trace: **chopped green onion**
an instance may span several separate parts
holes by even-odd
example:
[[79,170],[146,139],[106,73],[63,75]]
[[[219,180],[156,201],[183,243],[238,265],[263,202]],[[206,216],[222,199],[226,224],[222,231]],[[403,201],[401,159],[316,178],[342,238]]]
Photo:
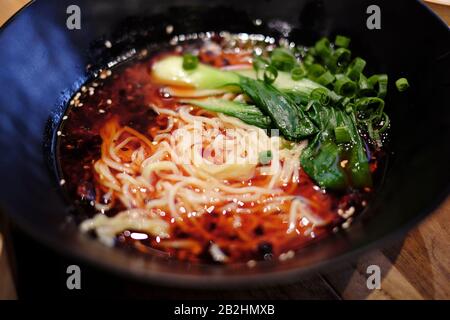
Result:
[[313,90],[310,95],[310,99],[318,102],[322,105],[326,106],[327,105],[330,103],[331,99],[330,95],[328,94],[329,90],[325,88],[321,87],[320,87]]
[[197,56],[187,53],[183,55],[183,62],[182,66],[184,70],[192,70],[196,68],[198,66],[199,60]]
[[259,56],[255,56],[253,59],[253,67],[256,72],[260,72],[258,71],[263,70],[269,65],[269,62],[265,59],[264,58]]
[[359,57],[355,58],[348,68],[346,74],[350,79],[355,81],[358,80],[360,75],[364,69],[366,64],[366,61]]
[[349,103],[345,108],[345,112],[349,114],[353,112],[354,110],[354,106],[356,106],[352,103]]
[[313,78],[317,78],[321,76],[322,74],[326,72],[325,68],[322,65],[318,64],[313,64],[309,66],[308,65],[307,71],[308,69],[308,74]]
[[356,109],[358,112],[358,116],[364,120],[370,120],[375,118],[379,118],[382,115],[384,107],[384,100],[381,99],[377,97],[365,97],[358,100],[357,99],[356,105]]
[[306,72],[304,68],[300,67],[296,67],[291,70],[291,76],[292,80],[297,81],[303,78],[306,74]]
[[296,59],[294,55],[288,50],[283,48],[277,48],[272,51],[271,56],[271,62],[273,66],[277,69],[281,71],[290,71],[296,64]]
[[374,130],[373,127],[372,122],[368,121],[370,122],[365,123],[367,124],[367,131],[369,135],[370,138],[377,143],[378,146],[380,146],[382,145],[380,137],[379,132],[378,130]]
[[336,127],[334,128],[334,132],[337,144],[338,143],[346,143],[351,141],[351,137],[347,127],[343,126],[339,126],[341,127]]
[[269,164],[271,161],[273,156],[272,155],[272,151],[270,150],[266,150],[268,151],[263,151],[259,153],[258,157],[259,161],[260,164],[265,165]]
[[330,61],[329,67],[333,70],[337,70],[341,68],[347,66],[350,61],[351,57],[351,53],[348,49],[344,48],[338,48],[333,54]]
[[350,39],[350,38],[340,35],[337,35],[335,39],[335,45],[339,47],[346,48],[349,46],[351,40]]
[[354,81],[353,81],[346,77],[342,77],[334,83],[334,90],[337,94],[348,97],[354,95],[356,91],[357,87]]
[[383,112],[382,116],[382,120],[380,124],[381,126],[381,128],[377,130],[381,133],[385,132],[388,128],[390,124],[390,119],[387,114]]
[[361,96],[372,96],[375,94],[373,88],[373,87],[366,77],[363,73],[361,73],[358,82],[358,94]]
[[335,79],[335,77],[328,71],[324,73],[318,78],[317,77],[317,82],[322,85],[325,86],[326,86],[332,83]]
[[340,102],[342,106],[343,107],[345,108],[352,100],[352,98],[348,97],[344,97]]
[[375,75],[371,76],[368,80],[369,85],[373,87],[374,89],[378,86],[377,95],[380,99],[385,97],[387,93],[388,81],[388,76],[385,74],[381,74],[379,75]]
[[268,65],[264,71],[264,82],[268,84],[272,84],[276,79],[278,75],[277,69],[271,65],[269,67]]
[[314,57],[312,54],[308,54],[304,57],[303,62],[306,65],[311,65],[315,62],[315,58]]
[[327,38],[323,38],[316,42],[314,49],[315,47],[316,54],[320,56],[323,59],[327,59],[331,54],[331,49],[329,40]]
[[397,88],[399,92],[402,92],[408,89],[409,88],[409,84],[407,79],[405,78],[399,78],[395,83]]
[[309,100],[305,108],[304,109],[305,111],[309,111],[312,106],[314,105],[315,101],[313,100]]

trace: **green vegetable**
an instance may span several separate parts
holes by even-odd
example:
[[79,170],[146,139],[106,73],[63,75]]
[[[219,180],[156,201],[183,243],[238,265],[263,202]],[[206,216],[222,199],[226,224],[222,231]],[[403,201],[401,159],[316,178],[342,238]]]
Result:
[[351,57],[351,53],[348,49],[344,48],[338,48],[332,55],[328,64],[329,69],[334,72],[339,71],[340,71],[346,66],[347,66],[350,61]]
[[368,80],[369,85],[376,90],[376,96],[382,99],[386,96],[387,92],[388,80],[388,76],[385,74],[378,74],[380,75],[375,75],[371,76]]
[[263,151],[259,153],[258,157],[259,161],[260,164],[265,165],[269,164],[271,162],[272,158],[272,151],[270,150],[266,150],[268,151]]
[[198,57],[188,53],[183,55],[183,69],[187,70],[191,70],[196,68],[199,62]]
[[326,72],[326,69],[320,64],[319,64],[316,63],[309,66],[308,65],[307,72],[308,70],[308,75],[314,79],[318,78],[319,77]]
[[320,105],[325,106],[329,105],[331,101],[330,95],[328,94],[328,90],[325,88],[317,88],[313,90],[310,95],[310,99],[319,103]]
[[200,89],[215,89],[239,83],[240,76],[237,73],[224,71],[199,63],[195,69],[191,70],[185,70],[183,67],[183,58],[179,56],[169,56],[158,61],[153,65],[152,74],[156,80],[167,84],[171,84],[183,86],[189,86]]
[[264,82],[268,84],[272,84],[276,79],[278,75],[277,69],[271,66],[267,66],[265,70],[264,71]]
[[322,85],[325,86],[326,86],[332,83],[335,79],[335,78],[331,73],[330,71],[326,71],[326,72],[321,75],[321,76],[317,78],[317,82]]
[[324,139],[322,135],[318,135],[303,152],[301,156],[301,164],[306,173],[318,183],[322,187],[324,187],[337,190],[346,188],[348,184],[347,177],[343,169],[339,164],[339,160],[340,148],[331,140]]
[[357,87],[355,83],[351,80],[345,76],[337,80],[334,84],[334,90],[337,94],[348,97],[354,95],[356,91]]
[[361,58],[357,57],[358,58],[355,58],[348,68],[346,74],[350,79],[355,81],[358,80],[360,75],[363,71],[365,67],[366,63],[366,61]]
[[331,49],[329,40],[327,38],[323,38],[316,42],[316,43],[314,48],[316,52],[316,54],[322,58],[324,60],[328,59],[331,55],[332,52]]
[[287,72],[294,68],[296,64],[296,59],[292,52],[286,49],[282,48],[277,48],[272,51],[270,58],[271,58],[271,64],[278,70]]
[[292,80],[297,81],[301,79],[305,76],[306,76],[306,70],[304,68],[300,67],[296,67],[291,70],[291,76]]
[[289,95],[285,94],[273,86],[266,83],[245,77],[241,77],[240,84],[242,91],[248,95],[256,105],[260,108],[263,113],[268,115],[284,137],[289,140],[297,141],[310,136],[317,131],[316,127],[300,108],[298,108],[295,102]]
[[[350,186],[355,188],[370,187],[372,183],[364,144],[356,128],[356,119],[342,111],[334,108],[325,108],[314,105],[307,113],[318,127],[320,131],[303,152],[300,158],[301,164],[307,174],[312,178],[322,187],[333,189],[342,189]],[[339,146],[335,137],[336,129],[340,127],[345,127],[349,137],[349,146]],[[344,168],[341,164],[345,159],[349,163]]]
[[397,88],[399,92],[402,92],[408,89],[409,88],[409,84],[407,79],[405,78],[399,78],[395,83]]
[[241,120],[246,123],[265,129],[271,129],[271,119],[267,116],[262,113],[258,108],[253,105],[248,105],[243,103],[226,100],[222,99],[212,98],[208,98],[206,99],[185,99],[181,100],[182,103],[186,103],[190,104],[195,105],[209,111],[218,112],[222,113],[229,116],[232,116]]
[[334,130],[335,138],[337,143],[346,143],[351,141],[351,138],[347,128],[348,127],[342,126],[338,127],[335,127]]
[[337,35],[335,39],[335,44],[336,46],[344,48],[348,48],[349,45],[351,40],[350,39],[350,38],[340,35]]

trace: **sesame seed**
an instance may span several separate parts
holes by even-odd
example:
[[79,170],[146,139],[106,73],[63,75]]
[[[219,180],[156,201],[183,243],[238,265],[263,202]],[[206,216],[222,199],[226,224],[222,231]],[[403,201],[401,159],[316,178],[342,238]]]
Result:
[[166,32],[167,34],[171,34],[173,32],[174,28],[172,25],[167,25],[166,28]]
[[349,218],[349,219],[345,221],[342,225],[343,230],[344,229],[348,229],[350,226],[352,222],[352,218]]
[[105,41],[104,45],[106,46],[104,47],[111,48],[112,47],[112,43],[108,40],[106,41]]
[[256,266],[256,261],[254,260],[250,260],[247,262],[247,266],[250,268],[252,268]]

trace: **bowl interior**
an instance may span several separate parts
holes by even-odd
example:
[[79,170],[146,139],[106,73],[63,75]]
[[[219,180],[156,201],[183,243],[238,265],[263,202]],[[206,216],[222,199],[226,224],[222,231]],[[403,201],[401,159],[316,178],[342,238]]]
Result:
[[[182,285],[226,286],[236,284],[289,280],[291,275],[306,273],[376,242],[385,236],[404,231],[433,209],[449,191],[450,171],[446,167],[450,161],[448,143],[450,136],[449,83],[450,57],[450,33],[447,27],[420,3],[412,1],[307,1],[240,1],[234,0],[192,1],[79,1],[82,18],[81,30],[69,30],[66,25],[68,1],[40,1],[32,4],[0,31],[0,107],[0,149],[5,151],[0,159],[3,182],[0,186],[1,205],[19,225],[38,239],[65,253],[74,255],[110,269],[153,281]],[[146,258],[106,247],[79,233],[70,212],[73,208],[64,199],[57,183],[54,153],[55,129],[59,124],[69,97],[88,77],[85,66],[90,63],[94,69],[133,49],[166,40],[175,34],[223,30],[234,32],[259,33],[275,36],[287,36],[296,43],[309,45],[322,36],[345,34],[352,38],[352,51],[367,58],[369,72],[387,73],[391,79],[385,109],[392,121],[390,156],[385,179],[374,201],[365,213],[358,218],[348,232],[341,232],[299,252],[294,259],[281,263],[266,263],[251,269],[243,265],[223,266],[191,265],[158,257]],[[375,3],[381,8],[382,24],[380,30],[369,30],[366,25],[368,6]],[[408,77],[411,87],[407,93],[399,94],[394,87],[395,78]],[[109,50],[103,44],[106,38],[114,43]],[[173,35],[167,35],[165,28],[173,25]],[[257,26],[254,19],[260,19],[264,22]]]

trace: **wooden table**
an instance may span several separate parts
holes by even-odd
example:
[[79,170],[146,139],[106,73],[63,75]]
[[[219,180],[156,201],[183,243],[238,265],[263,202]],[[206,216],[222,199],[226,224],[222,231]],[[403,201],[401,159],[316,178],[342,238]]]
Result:
[[[385,248],[372,251],[359,258],[357,261],[349,262],[325,273],[315,275],[309,278],[290,285],[272,287],[248,290],[240,290],[229,292],[196,292],[196,298],[220,298],[287,299],[313,298],[340,299],[450,299],[450,197],[437,210],[418,226],[409,233],[404,239]],[[0,229],[0,299],[16,299],[16,292],[4,244],[4,240]],[[23,0],[0,0],[0,26],[11,15],[29,1]],[[367,266],[374,264],[380,266],[382,275],[381,289],[369,290],[366,285],[367,276],[366,271]],[[449,0],[431,0],[429,5],[436,12],[450,25],[450,13]],[[172,297],[189,298],[189,292],[181,290],[176,293],[169,289],[160,289],[155,297],[165,298]],[[0,218],[0,228],[3,222]]]

